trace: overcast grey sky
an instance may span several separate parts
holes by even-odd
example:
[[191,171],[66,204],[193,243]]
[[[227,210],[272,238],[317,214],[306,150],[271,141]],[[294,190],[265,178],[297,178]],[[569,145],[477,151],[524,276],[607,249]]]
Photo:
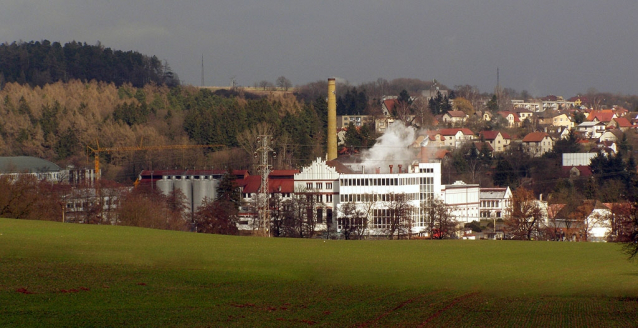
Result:
[[635,61],[638,45],[638,0],[591,1],[587,0],[537,0],[520,3],[509,0],[461,0],[295,1],[279,0],[194,1],[58,0],[3,0],[0,10],[0,42],[40,40],[46,39],[63,43],[74,40],[94,44],[99,40],[106,47],[123,50],[134,50],[166,60],[184,83],[199,85],[201,80],[201,57],[204,56],[206,85],[228,85],[233,76],[240,85],[249,86],[261,80],[273,81],[283,74],[295,84],[302,84],[334,76],[343,78],[354,84],[385,78],[389,80],[400,77],[418,78],[424,80],[436,79],[450,87],[459,84],[477,85],[481,91],[492,91],[496,83],[496,68],[500,68],[500,85],[540,96],[552,94],[568,97],[585,92],[590,88],[617,93],[638,94],[638,65]]

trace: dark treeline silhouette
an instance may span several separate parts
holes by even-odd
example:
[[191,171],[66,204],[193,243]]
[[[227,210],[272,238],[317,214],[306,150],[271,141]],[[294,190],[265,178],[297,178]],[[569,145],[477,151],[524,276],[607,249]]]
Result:
[[150,82],[172,86],[179,85],[179,80],[177,75],[171,71],[167,64],[163,64],[156,56],[150,57],[134,51],[113,50],[102,46],[99,42],[95,45],[90,45],[74,41],[62,45],[58,42],[43,41],[17,42],[0,44],[0,87],[9,82],[39,86],[60,81],[67,81],[75,79],[88,81],[92,80],[101,81],[118,85],[129,83],[136,87],[141,87]]

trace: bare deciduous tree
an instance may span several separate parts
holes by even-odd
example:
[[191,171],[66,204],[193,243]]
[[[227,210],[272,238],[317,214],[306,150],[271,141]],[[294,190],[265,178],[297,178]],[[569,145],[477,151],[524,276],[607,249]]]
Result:
[[435,199],[430,199],[422,203],[423,212],[422,213],[426,219],[426,232],[431,239],[441,239],[454,237],[458,223],[454,215],[453,214],[454,208],[445,204],[443,200],[437,198]]
[[540,232],[540,225],[543,215],[542,210],[531,191],[519,186],[519,188],[513,193],[512,198],[506,213],[505,224],[505,232],[510,235],[515,239],[523,239],[530,240]]
[[278,87],[285,90],[286,92],[291,86],[292,88],[292,84],[290,80],[284,76],[281,76],[277,78],[276,83],[277,87]]
[[388,224],[386,229],[386,233],[389,239],[393,239],[395,234],[396,234],[398,240],[407,236],[408,240],[411,236],[411,232],[413,224],[412,216],[415,208],[409,202],[408,197],[404,192],[399,194],[392,194],[386,195],[390,198],[386,202],[385,206],[388,212],[387,220]]

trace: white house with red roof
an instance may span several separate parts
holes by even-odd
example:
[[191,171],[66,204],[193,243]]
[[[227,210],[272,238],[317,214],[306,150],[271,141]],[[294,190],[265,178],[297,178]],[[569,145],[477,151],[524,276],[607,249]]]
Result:
[[499,111],[498,114],[505,118],[508,122],[508,126],[511,127],[520,127],[522,122],[522,121],[517,113],[509,111]]
[[447,147],[456,148],[460,147],[463,143],[471,141],[475,139],[475,135],[470,129],[466,128],[449,128],[447,129],[441,129],[437,131],[437,134],[441,136],[440,139],[443,140],[443,146]]
[[604,110],[592,110],[587,117],[587,121],[600,122],[608,123],[613,119],[618,117],[615,112],[615,111],[610,109],[606,109]]
[[624,132],[625,131],[633,127],[633,125],[629,120],[628,118],[624,117],[616,117],[618,118],[614,118],[607,124],[606,128],[615,128],[619,129]]
[[496,131],[481,131],[479,134],[479,138],[490,144],[496,154],[497,153],[505,151],[509,147],[511,140],[511,138],[508,133]]
[[390,116],[394,109],[394,108],[399,100],[395,97],[385,97],[381,102],[381,107],[382,111],[385,116]]

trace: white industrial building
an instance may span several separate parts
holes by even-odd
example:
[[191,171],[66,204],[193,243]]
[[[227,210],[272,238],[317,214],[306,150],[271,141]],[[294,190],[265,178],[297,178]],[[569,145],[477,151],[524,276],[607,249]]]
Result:
[[[419,163],[408,167],[403,170],[402,166],[397,166],[397,173],[393,173],[391,168],[390,173],[362,173],[340,174],[339,179],[339,197],[337,206],[350,202],[363,209],[370,209],[368,226],[370,235],[384,235],[389,227],[387,210],[391,202],[395,201],[397,195],[403,194],[413,209],[411,232],[417,234],[425,229],[425,218],[420,213],[420,209],[428,200],[440,197],[441,183],[441,163]],[[343,226],[337,225],[337,231],[341,230]]]
[[503,218],[511,200],[512,193],[509,187],[503,188],[480,188],[480,216],[482,219],[493,218]]
[[457,181],[451,185],[444,185],[443,189],[441,190],[442,198],[445,204],[452,207],[452,214],[456,220],[462,223],[468,223],[474,221],[479,221],[480,207],[479,192],[480,188],[478,184],[467,184],[461,181]]

